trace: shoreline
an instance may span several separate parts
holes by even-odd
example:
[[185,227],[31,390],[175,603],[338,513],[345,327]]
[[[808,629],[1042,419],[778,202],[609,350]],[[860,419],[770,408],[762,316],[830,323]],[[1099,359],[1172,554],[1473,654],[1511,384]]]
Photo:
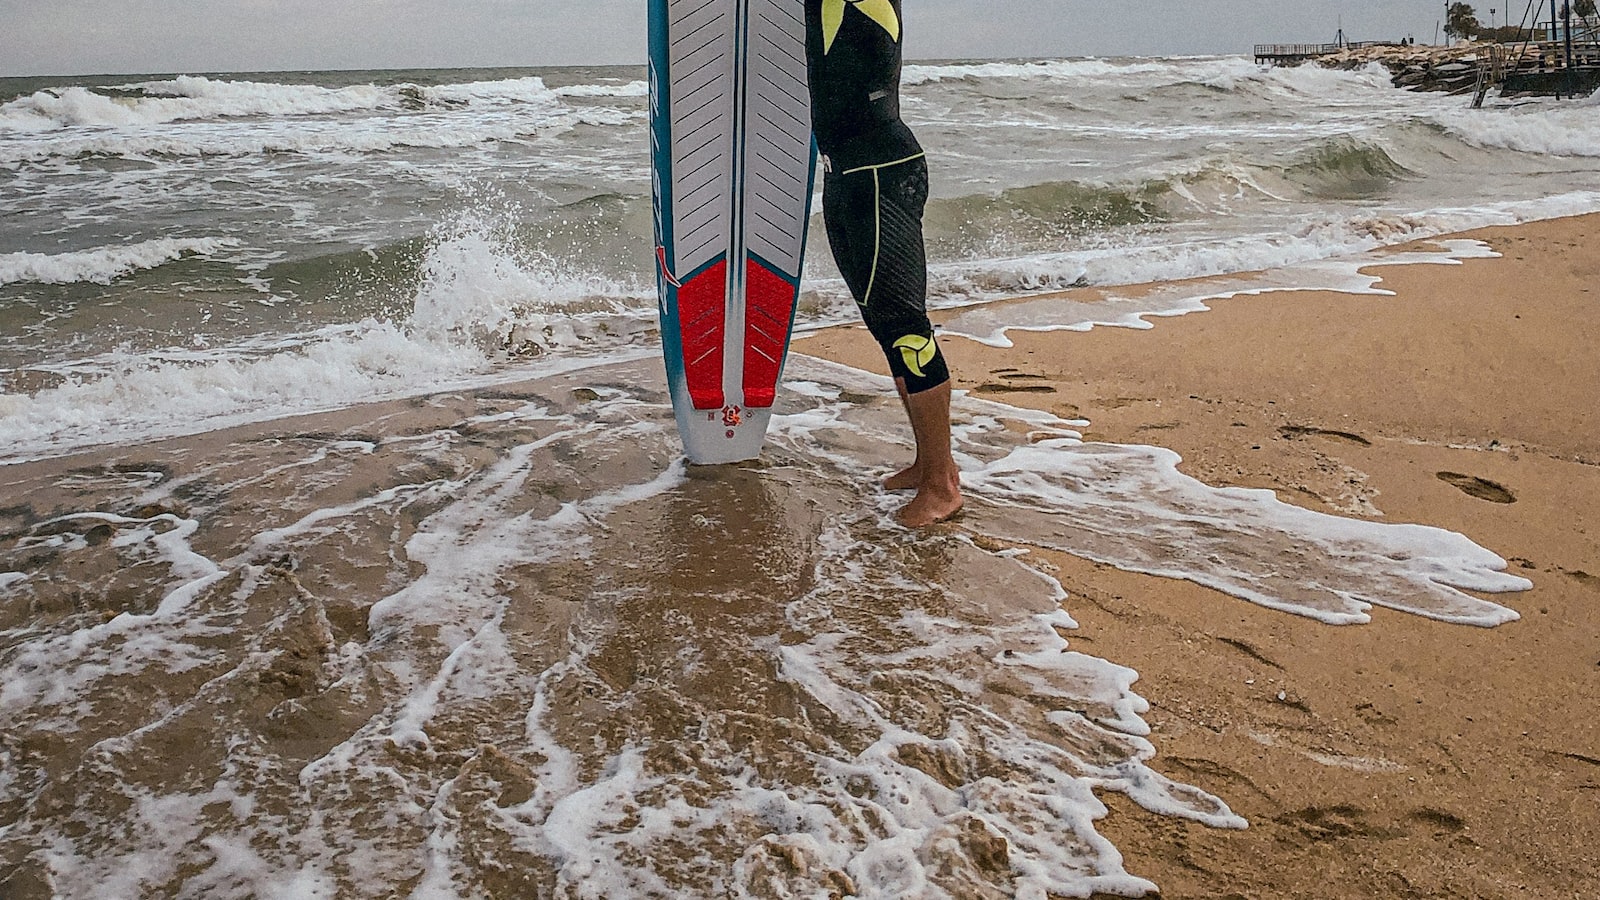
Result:
[[[1593,870],[1600,746],[1581,704],[1599,688],[1600,582],[1593,509],[1600,508],[1600,440],[1586,399],[1600,380],[1583,325],[1594,318],[1583,239],[1600,216],[1468,233],[1497,247],[1502,258],[1377,268],[1387,294],[1281,293],[1213,300],[1205,313],[1149,319],[1149,327],[1013,333],[1009,349],[946,339],[959,387],[1022,410],[964,445],[979,455],[1062,437],[1065,419],[1087,419],[1086,439],[1180,452],[1182,471],[1216,487],[1262,487],[1311,510],[1452,529],[1500,555],[1535,588],[1491,597],[1522,617],[1493,629],[1450,624],[1373,607],[1369,625],[1327,626],[1199,586],[996,539],[1018,510],[1000,503],[921,536],[877,524],[900,501],[872,485],[907,450],[899,402],[882,381],[814,362],[798,366],[790,416],[758,465],[697,474],[683,471],[656,359],[498,387],[433,394],[2,467],[18,505],[3,510],[11,594],[1,612],[28,665],[14,671],[18,739],[9,763],[39,779],[42,800],[11,800],[23,822],[0,858],[0,890],[49,897],[48,875],[26,843],[78,815],[98,830],[79,843],[86,867],[112,849],[201,870],[212,864],[201,840],[179,849],[122,833],[116,798],[208,792],[250,799],[221,820],[193,819],[195,834],[300,842],[272,824],[318,810],[317,847],[364,841],[370,816],[387,817],[388,871],[407,879],[437,803],[485,853],[460,860],[467,882],[525,894],[565,876],[498,827],[538,792],[553,757],[583,752],[584,775],[561,782],[579,800],[622,759],[716,796],[730,752],[747,747],[774,783],[848,806],[860,797],[792,762],[789,747],[823,738],[847,768],[875,741],[903,742],[883,771],[935,790],[1012,791],[1020,804],[1057,786],[1014,758],[1005,778],[979,777],[1019,744],[1077,752],[1108,790],[1076,788],[1085,822],[1106,805],[1083,865],[1054,883],[1126,891],[1153,881],[1166,896],[1577,896]],[[928,845],[930,876],[984,889],[1013,884],[1006,843],[954,801],[915,826],[958,838]],[[1249,820],[1242,832],[1151,813],[1127,798],[1152,780],[1145,767]],[[800,342],[796,351],[875,371],[882,356],[861,328],[836,328]],[[1025,681],[993,661],[1055,648],[1084,653],[1062,683]],[[682,845],[675,825],[640,843],[716,866],[746,838]],[[1013,729],[995,744],[975,743],[940,710],[972,705]],[[894,713],[894,738],[834,720],[836,697]],[[1062,737],[1057,698],[1077,698],[1115,726]],[[779,844],[736,793],[727,803],[756,849]],[[803,884],[837,881],[821,857],[789,854]],[[1178,504],[1162,507],[1199,526],[1228,512]],[[234,777],[239,747],[263,770],[292,776]],[[1060,520],[1068,494],[1055,493],[1032,511]],[[1146,723],[1156,755],[1145,761],[1129,737]],[[1010,549],[1065,588],[1066,598],[1012,560]],[[1242,579],[1278,573],[1208,562]],[[130,656],[122,637],[138,628],[147,642]],[[855,635],[857,650],[833,652],[839,634]],[[552,710],[532,734],[529,709]],[[1342,574],[1306,579],[1330,591]],[[1111,681],[1082,693],[1086,674]],[[317,791],[292,774],[316,771]]]
[[[1600,518],[1600,424],[1594,411],[1600,368],[1589,336],[1600,313],[1600,270],[1581,250],[1600,215],[1475,230],[1449,238],[1486,240],[1501,258],[1373,269],[1394,297],[1317,291],[1208,300],[1209,312],[1151,320],[1152,328],[1012,333],[1009,350],[951,337],[942,342],[962,390],[1088,422],[1085,440],[1166,446],[1184,456],[1179,469],[1211,485],[1271,489],[1287,502],[1344,516],[1439,526],[1460,533],[1505,557],[1535,588],[1499,598],[1523,619],[1491,629],[1448,625],[1374,608],[1370,625],[1332,626],[1266,610],[1190,583],[1128,573],[1051,551],[1032,550],[1068,590],[1065,607],[1081,624],[1070,643],[1139,670],[1157,751],[1153,768],[1219,795],[1252,824],[1248,831],[1219,831],[1144,813],[1115,795],[1101,831],[1123,852],[1129,871],[1159,884],[1164,896],[1582,896],[1600,862],[1588,835],[1600,830],[1600,726],[1583,716],[1583,699],[1600,691]],[[840,329],[806,341],[800,351],[876,370],[876,346],[857,329]]]

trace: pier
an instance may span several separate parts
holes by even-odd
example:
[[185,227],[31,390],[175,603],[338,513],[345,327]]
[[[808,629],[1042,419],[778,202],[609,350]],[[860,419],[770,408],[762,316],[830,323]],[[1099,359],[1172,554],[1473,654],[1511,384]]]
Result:
[[1259,64],[1278,66],[1295,66],[1346,50],[1385,46],[1401,46],[1392,42],[1340,42],[1328,44],[1257,44],[1254,48],[1255,61]]
[[1475,107],[1482,104],[1490,92],[1498,91],[1501,96],[1588,96],[1600,88],[1600,33],[1574,34],[1572,42],[1549,40],[1497,43],[1471,41],[1445,47],[1385,42],[1358,42],[1326,44],[1264,44],[1254,47],[1257,64],[1289,66],[1311,63],[1327,68],[1358,69],[1375,62],[1388,68],[1396,87],[1417,91],[1434,91],[1472,95]]
[[1574,97],[1588,96],[1600,88],[1600,45],[1591,34],[1588,41],[1568,46],[1564,42],[1548,41],[1531,43],[1519,48],[1517,53],[1505,53],[1505,60],[1491,60],[1487,66],[1481,65],[1480,91],[1474,105],[1481,105],[1483,97],[1493,85],[1499,85],[1502,97],[1551,95]]

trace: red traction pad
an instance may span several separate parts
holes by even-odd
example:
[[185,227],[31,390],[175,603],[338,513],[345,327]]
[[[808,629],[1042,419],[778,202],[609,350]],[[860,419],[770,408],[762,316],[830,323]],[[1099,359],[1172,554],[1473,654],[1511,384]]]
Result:
[[752,408],[770,408],[775,400],[776,389],[797,295],[797,287],[752,259],[747,261],[746,286],[746,323],[743,389],[746,406]]
[[724,406],[723,377],[724,343],[726,312],[726,261],[719,262],[681,285],[677,293],[677,307],[686,381],[693,406],[698,410],[720,409]]

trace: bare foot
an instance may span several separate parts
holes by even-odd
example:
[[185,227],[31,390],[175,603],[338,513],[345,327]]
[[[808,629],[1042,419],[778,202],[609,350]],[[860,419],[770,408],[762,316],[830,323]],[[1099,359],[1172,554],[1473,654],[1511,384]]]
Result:
[[896,514],[897,522],[909,528],[920,528],[947,521],[953,518],[961,511],[963,503],[958,480],[939,484],[924,484],[919,488],[916,496]]
[[922,468],[918,463],[884,479],[883,486],[885,490],[893,492],[912,490],[916,489],[920,486],[922,479]]

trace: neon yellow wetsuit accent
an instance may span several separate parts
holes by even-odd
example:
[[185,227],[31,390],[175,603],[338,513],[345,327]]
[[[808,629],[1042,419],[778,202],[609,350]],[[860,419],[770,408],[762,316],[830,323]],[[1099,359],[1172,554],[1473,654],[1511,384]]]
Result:
[[[881,26],[890,36],[893,41],[898,42],[900,37],[900,24],[899,15],[890,0],[848,0],[857,9]],[[823,33],[823,54],[830,52],[843,23],[846,0],[823,0],[821,13]]]
[[948,382],[948,372],[926,312],[927,273],[921,221],[928,194],[927,166],[921,147],[898,115],[901,54],[901,0],[806,0],[808,74],[815,137],[824,159],[824,220],[834,257],[869,329],[882,347],[892,373],[905,382],[908,392],[917,393]]

